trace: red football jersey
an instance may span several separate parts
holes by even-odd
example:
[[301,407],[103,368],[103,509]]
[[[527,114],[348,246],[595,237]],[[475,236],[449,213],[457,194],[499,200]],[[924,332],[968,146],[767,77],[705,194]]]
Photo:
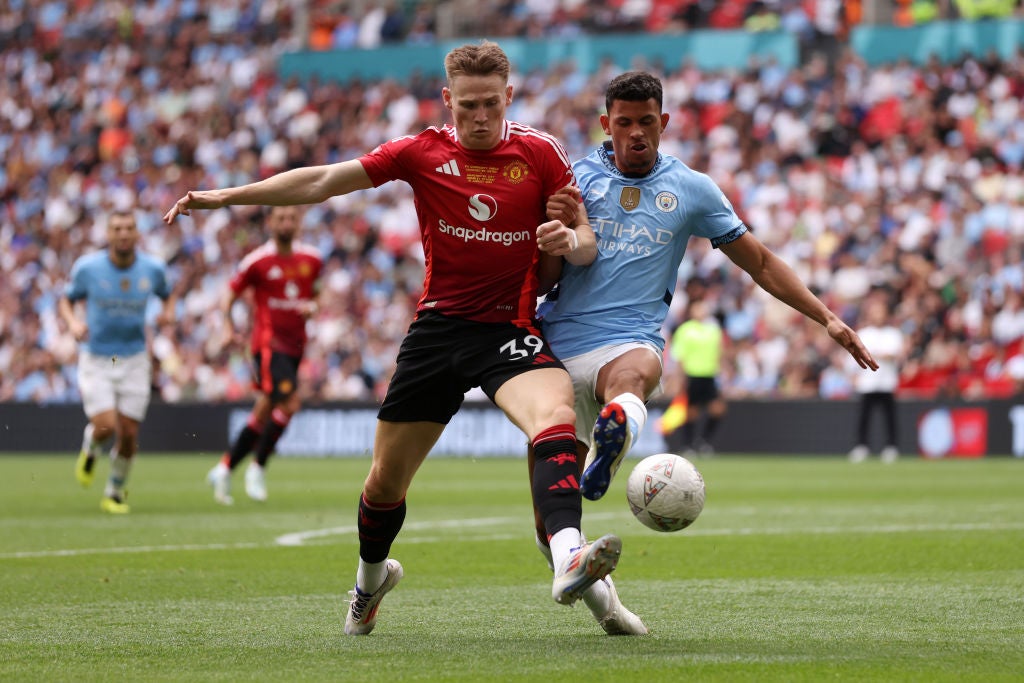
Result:
[[322,260],[317,250],[306,244],[294,241],[290,255],[278,254],[275,240],[270,240],[245,256],[229,285],[237,296],[248,288],[252,289],[255,301],[255,316],[251,344],[254,353],[267,349],[297,356],[303,355],[306,340],[306,319],[301,312],[315,295],[315,286],[322,269]]
[[375,187],[391,180],[404,180],[413,187],[426,263],[424,291],[416,312],[435,310],[450,316],[484,322],[513,322],[518,325],[531,325],[534,316],[537,291],[537,226],[546,221],[546,199],[557,190],[575,182],[568,156],[558,141],[550,135],[519,123],[505,121],[500,143],[487,151],[467,150],[457,140],[454,127],[430,128],[417,135],[395,138],[359,159]]

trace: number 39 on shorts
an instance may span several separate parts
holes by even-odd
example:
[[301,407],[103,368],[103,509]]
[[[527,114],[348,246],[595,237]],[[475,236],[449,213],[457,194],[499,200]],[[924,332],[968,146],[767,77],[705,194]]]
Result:
[[500,353],[508,354],[511,359],[521,359],[531,355],[534,356],[542,350],[544,346],[544,341],[539,337],[530,333],[521,340],[515,339],[509,341],[500,347]]

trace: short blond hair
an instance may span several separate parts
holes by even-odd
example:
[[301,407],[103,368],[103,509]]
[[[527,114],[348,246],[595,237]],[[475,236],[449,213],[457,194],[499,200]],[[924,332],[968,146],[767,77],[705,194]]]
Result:
[[451,50],[446,56],[444,62],[446,74],[449,84],[455,77],[464,75],[475,76],[483,76],[498,75],[507,83],[511,69],[510,63],[506,54],[498,44],[491,41],[484,40],[479,44],[468,44]]

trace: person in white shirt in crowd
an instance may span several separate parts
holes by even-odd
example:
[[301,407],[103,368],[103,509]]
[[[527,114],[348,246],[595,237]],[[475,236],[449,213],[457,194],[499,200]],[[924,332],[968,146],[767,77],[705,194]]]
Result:
[[866,302],[864,313],[864,324],[857,332],[865,346],[872,349],[872,353],[879,366],[876,372],[863,372],[859,367],[855,369],[854,386],[860,400],[857,422],[857,443],[849,453],[849,461],[856,463],[865,461],[871,453],[869,446],[869,431],[874,414],[880,410],[884,418],[885,440],[880,456],[883,463],[893,463],[899,458],[895,394],[899,385],[900,369],[906,355],[906,342],[903,332],[890,321],[889,306],[885,298],[877,295]]

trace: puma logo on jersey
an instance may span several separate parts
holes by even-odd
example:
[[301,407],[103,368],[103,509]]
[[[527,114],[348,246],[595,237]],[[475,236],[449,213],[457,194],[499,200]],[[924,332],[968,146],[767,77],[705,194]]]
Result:
[[446,175],[461,176],[461,173],[456,161],[453,159],[435,168],[435,171]]

